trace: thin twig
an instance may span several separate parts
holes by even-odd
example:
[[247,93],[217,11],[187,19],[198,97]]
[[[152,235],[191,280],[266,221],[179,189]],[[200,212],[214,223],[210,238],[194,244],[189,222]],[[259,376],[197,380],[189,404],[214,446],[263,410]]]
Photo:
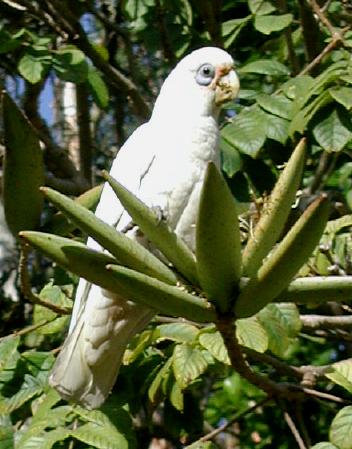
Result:
[[270,397],[265,397],[265,398],[244,410],[235,414],[235,416],[222,425],[200,438],[197,442],[203,442],[211,440],[219,434],[221,433],[234,424],[234,423],[263,405],[272,400],[272,398]]
[[307,448],[292,418],[286,409],[285,411],[284,409],[283,413],[285,421],[287,424],[300,449],[307,449]]
[[325,329],[323,330],[330,329],[334,330],[341,329],[350,330],[352,327],[352,316],[328,316],[313,314],[301,315],[301,320],[303,328],[303,331],[321,329]]
[[309,0],[309,2],[313,10],[318,17],[321,22],[327,27],[330,33],[333,38],[336,38],[342,41],[343,39],[341,35],[336,31],[329,20],[320,7],[316,0]]
[[[305,75],[311,71],[321,62],[323,58],[339,45],[341,44],[341,40],[340,37],[338,37],[334,36],[332,39],[326,46],[319,55],[318,55],[297,75],[300,76]],[[350,26],[346,26],[346,27],[342,29],[340,35],[343,36],[350,28]]]
[[49,320],[44,320],[40,322],[26,327],[20,330],[14,332],[3,337],[0,337],[0,341],[3,339],[10,337],[22,336],[35,331],[40,328],[48,324],[49,324],[57,318],[55,317]]

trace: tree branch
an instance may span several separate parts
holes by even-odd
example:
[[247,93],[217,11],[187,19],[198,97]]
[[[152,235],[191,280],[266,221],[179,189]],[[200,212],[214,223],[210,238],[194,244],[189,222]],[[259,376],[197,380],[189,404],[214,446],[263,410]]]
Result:
[[326,316],[320,315],[313,314],[309,315],[301,315],[302,329],[304,331],[310,331],[319,329],[326,330],[338,330],[336,329],[351,330],[352,328],[352,316]]
[[90,124],[90,114],[88,97],[89,93],[86,84],[82,83],[76,85],[77,120],[79,136],[79,149],[78,147],[79,170],[81,174],[85,179],[87,183],[91,188],[92,184],[92,148],[93,148]]

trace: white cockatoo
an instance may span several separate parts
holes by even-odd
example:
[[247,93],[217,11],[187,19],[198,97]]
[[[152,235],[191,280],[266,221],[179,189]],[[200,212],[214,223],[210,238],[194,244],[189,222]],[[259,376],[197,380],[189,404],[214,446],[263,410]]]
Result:
[[[219,166],[220,159],[218,145],[219,139],[218,118],[221,105],[235,98],[239,89],[239,81],[233,67],[233,58],[221,48],[206,47],[192,52],[181,60],[164,81],[149,121],[138,128],[121,148],[112,166],[110,174],[149,206],[161,211],[171,228],[193,248],[194,244],[194,233],[201,187],[208,161],[212,161]],[[57,389],[61,396],[90,408],[97,408],[103,403],[115,382],[127,344],[136,333],[143,329],[155,314],[155,310],[135,303],[132,298],[125,298],[106,292],[82,279],[79,283],[68,336],[58,357],[50,377],[50,384]],[[118,200],[110,187],[106,184],[96,211],[97,216],[121,231],[131,229],[126,233],[132,238],[138,239],[138,229],[129,226],[131,219]],[[91,238],[87,245],[93,248],[101,249]]]

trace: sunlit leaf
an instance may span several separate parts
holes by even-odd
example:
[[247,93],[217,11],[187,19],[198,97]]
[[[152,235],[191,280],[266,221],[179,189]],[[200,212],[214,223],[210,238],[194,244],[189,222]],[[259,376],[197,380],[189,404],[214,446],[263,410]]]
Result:
[[208,364],[202,353],[199,349],[195,348],[188,344],[180,344],[175,346],[173,356],[173,370],[176,380],[182,390],[191,382],[198,377],[205,371],[208,366]]
[[285,28],[292,22],[293,18],[292,14],[284,14],[280,15],[258,15],[255,17],[254,24],[255,28],[260,32],[267,35],[272,34],[270,33],[280,31]]
[[346,406],[339,411],[333,420],[331,424],[329,436],[330,436],[330,441],[334,444],[340,449],[352,449],[352,406]]

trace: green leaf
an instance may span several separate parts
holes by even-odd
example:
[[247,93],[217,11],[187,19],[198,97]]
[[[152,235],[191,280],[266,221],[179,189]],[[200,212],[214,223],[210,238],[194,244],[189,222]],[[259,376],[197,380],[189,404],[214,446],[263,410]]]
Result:
[[161,388],[163,381],[170,375],[173,359],[171,356],[164,364],[155,376],[148,390],[148,396],[149,400],[153,403],[157,403],[157,395]]
[[281,316],[277,314],[277,309],[274,309],[267,306],[258,313],[258,319],[265,331],[267,335],[268,339],[268,349],[280,357],[284,356],[290,342],[288,333],[281,319]]
[[282,76],[289,75],[289,70],[286,66],[282,64],[277,61],[270,59],[263,59],[261,60],[257,60],[249,63],[241,67],[238,71],[240,74],[253,73],[275,76]]
[[266,131],[267,137],[271,139],[279,142],[284,145],[288,138],[289,121],[285,119],[272,115],[267,114],[267,122]]
[[60,48],[55,52],[53,60],[53,66],[59,78],[65,81],[69,81],[74,83],[78,83],[82,82],[86,80],[88,75],[88,65],[84,53],[73,45],[68,45]]
[[[37,332],[44,335],[56,333],[63,329],[68,320],[68,316],[58,316],[58,314],[44,306],[39,305],[35,305],[33,317],[34,324],[46,321],[51,321],[51,322],[39,328]],[[68,307],[72,307],[72,302],[62,291],[59,287],[48,283],[41,291],[39,295],[40,299],[57,306],[65,308]]]
[[131,298],[136,302],[146,305],[165,314],[173,316],[180,316],[190,320],[196,319],[199,322],[207,322],[215,320],[216,316],[215,312],[211,305],[203,299],[199,297],[186,292],[179,287],[166,284],[156,279],[121,266],[113,265],[108,265],[112,281],[115,282],[115,288],[119,287],[119,291],[123,296]]
[[291,303],[278,303],[276,304],[270,304],[266,306],[266,310],[271,312],[270,313],[274,316],[276,320],[280,322],[287,333],[288,337],[293,338],[297,336],[301,330],[302,324],[300,319],[300,315],[298,309],[296,305]]
[[222,163],[222,169],[226,174],[230,178],[236,173],[242,169],[243,162],[240,154],[238,150],[234,146],[229,144],[225,139],[221,137],[220,140],[221,157]]
[[352,393],[352,359],[348,359],[333,364],[329,370],[325,373],[325,377],[329,378],[331,380],[335,383],[341,386],[351,393]]
[[180,344],[175,346],[173,354],[173,370],[176,380],[180,387],[182,389],[186,388],[189,384],[203,373],[207,368],[208,364],[202,353],[199,349],[193,347],[185,343],[186,344]]
[[1,449],[13,449],[15,448],[14,443],[14,437],[15,433],[11,425],[0,425],[0,445]]
[[191,343],[195,341],[198,335],[199,331],[196,327],[190,324],[182,323],[172,323],[160,325],[156,327],[153,333],[153,339],[158,341],[168,339],[176,342],[185,343]]
[[194,255],[182,239],[178,237],[176,233],[154,212],[141,201],[108,174],[104,172],[104,177],[108,182],[120,201],[126,209],[134,221],[148,238],[184,276],[192,282],[197,284],[197,273]]
[[43,391],[43,385],[30,375],[26,374],[25,377],[25,381],[21,387],[14,395],[9,398],[4,398],[0,400],[0,415],[6,415],[11,413],[21,407],[25,403]]
[[30,123],[13,101],[7,94],[3,94],[3,111],[5,146],[4,172],[3,179],[3,197],[6,221],[13,235],[17,237],[19,231],[27,229],[35,229],[39,224],[43,203],[43,199],[39,192],[39,188],[44,182],[44,165],[42,151],[39,140]]
[[268,349],[268,337],[263,327],[256,316],[244,319],[240,319],[236,321],[236,333],[239,343],[244,346],[252,349],[258,352],[263,353]]
[[236,301],[235,306],[235,313],[238,318],[247,317],[257,312],[263,307],[275,298],[286,288],[300,268],[306,261],[318,243],[326,225],[330,209],[330,207],[326,197],[322,196],[311,204],[299,218],[290,230],[265,261],[255,277],[254,276],[243,289]]
[[339,411],[333,420],[330,428],[329,437],[330,441],[334,444],[340,449],[352,449],[352,406],[346,406]]
[[70,430],[63,428],[59,427],[47,432],[43,432],[38,436],[33,436],[26,440],[21,446],[16,446],[22,449],[51,449],[56,442],[63,441],[71,435]]
[[256,98],[258,104],[266,111],[279,117],[286,119],[290,119],[291,115],[292,106],[292,102],[288,98],[283,95],[277,95],[260,94]]
[[97,449],[128,449],[128,441],[122,425],[121,429],[114,426],[109,417],[101,411],[97,410],[87,410],[76,406],[74,410],[81,419],[86,420],[88,424],[84,424],[71,432],[71,435],[75,438],[85,443],[93,446]]
[[275,11],[275,8],[270,1],[262,0],[249,0],[248,3],[249,8],[252,14],[261,15],[269,14],[274,11]]
[[352,88],[350,87],[335,87],[328,90],[330,94],[334,99],[348,110],[352,109]]
[[210,331],[206,330],[200,334],[199,339],[200,344],[216,359],[224,364],[231,365],[227,350],[223,341],[221,334],[214,329]]
[[283,14],[281,15],[256,15],[254,22],[254,27],[260,32],[264,34],[268,35],[274,32],[280,31],[286,28],[292,22],[293,18],[292,14]]
[[49,200],[82,230],[90,236],[104,248],[108,250],[119,262],[123,264],[150,275],[154,276],[170,284],[175,284],[177,278],[171,270],[155,256],[144,247],[122,233],[118,232],[115,228],[105,223],[84,207],[69,198],[50,188],[41,188],[41,190]]
[[292,154],[286,166],[282,172],[261,213],[260,219],[248,241],[243,253],[243,271],[246,275],[253,276],[257,271],[265,257],[279,238],[283,230],[290,212],[295,196],[301,180],[305,161],[306,149],[305,140],[301,140]]
[[182,412],[184,409],[184,397],[183,392],[178,383],[174,382],[171,389],[170,396],[170,401],[173,406],[179,411]]
[[222,24],[222,35],[224,38],[225,42],[224,47],[227,48],[231,46],[234,42],[240,33],[244,26],[248,23],[251,18],[250,14],[249,16],[242,18],[235,19],[229,20],[223,23]]
[[89,87],[94,99],[98,106],[104,109],[108,106],[109,100],[109,92],[107,87],[103,79],[100,75],[98,71],[92,67],[89,67],[88,73],[87,80]]
[[328,152],[337,152],[341,151],[352,138],[352,125],[350,120],[343,112],[338,109],[334,109],[331,113],[322,120],[314,127],[313,132],[315,138],[320,145]]
[[118,432],[116,428],[112,426],[111,427],[103,426],[97,424],[93,422],[91,422],[81,426],[73,431],[71,431],[71,436],[85,443],[93,446],[97,449],[128,449],[128,442],[122,434]]
[[16,336],[7,336],[9,337],[4,337],[0,339],[0,371],[6,369],[8,363],[16,352],[18,346],[20,342],[20,337]]
[[266,139],[267,115],[259,109],[252,108],[250,109],[245,109],[235,117],[231,124],[226,125],[222,130],[221,136],[226,142],[239,150],[239,151],[252,157],[256,157],[263,146]]
[[312,446],[311,449],[340,449],[336,447],[336,446],[329,442],[321,442]]
[[214,164],[210,163],[207,168],[201,194],[196,230],[196,246],[197,266],[200,283],[208,298],[223,312],[227,311],[235,291],[241,272],[241,245],[237,211],[235,201],[225,181]]
[[29,82],[34,84],[42,80],[44,74],[46,70],[46,65],[39,59],[36,56],[29,53],[26,53],[20,60],[18,64],[18,69],[23,78]]

